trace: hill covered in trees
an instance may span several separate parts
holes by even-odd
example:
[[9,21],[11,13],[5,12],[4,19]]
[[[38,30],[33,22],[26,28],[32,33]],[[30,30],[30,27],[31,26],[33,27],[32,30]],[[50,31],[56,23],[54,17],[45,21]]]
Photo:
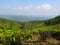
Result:
[[[5,18],[0,18],[0,45],[21,45],[29,42],[30,44],[31,42],[38,42],[38,40],[40,45],[42,45],[43,42],[44,44],[49,45],[50,43],[51,45],[54,44],[55,45],[55,43],[52,43],[52,41],[55,41],[56,42],[56,44],[60,44],[59,42],[60,42],[60,16],[58,16],[54,18],[52,18],[47,20],[34,20],[34,21],[29,21],[29,22],[18,22],[18,21],[13,21],[13,20],[5,19]],[[25,41],[28,41],[28,42]],[[52,40],[52,41],[51,40]],[[30,42],[29,42],[30,41]],[[34,44],[33,45],[34,45]],[[37,45],[37,44],[36,45]]]
[[45,21],[46,26],[47,25],[53,25],[60,24],[60,16],[58,16],[56,17]]

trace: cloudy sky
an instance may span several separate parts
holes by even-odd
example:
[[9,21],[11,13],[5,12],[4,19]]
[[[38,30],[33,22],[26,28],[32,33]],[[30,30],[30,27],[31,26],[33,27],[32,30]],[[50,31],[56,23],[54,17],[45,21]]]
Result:
[[59,15],[60,13],[60,0],[0,0],[0,15],[26,15],[30,16],[28,15],[39,16],[50,16]]

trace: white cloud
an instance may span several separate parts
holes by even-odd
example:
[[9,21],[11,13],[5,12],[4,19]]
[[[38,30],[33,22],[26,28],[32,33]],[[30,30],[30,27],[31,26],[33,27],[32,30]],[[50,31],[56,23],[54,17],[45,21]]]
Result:
[[53,7],[49,4],[43,4],[42,3],[41,8],[47,9],[51,9]]
[[15,7],[12,9],[17,10],[23,10],[23,7]]
[[0,8],[0,14],[6,13],[6,15],[8,11],[8,14],[16,14],[29,15],[51,15],[60,14],[60,9],[53,9],[57,7],[55,7],[50,4],[40,4],[42,5],[38,4],[40,5],[32,5],[20,6],[5,6],[4,8]]
[[16,6],[18,7],[14,6],[13,7],[11,6],[6,7],[9,8],[17,10],[24,10],[24,11],[28,10],[28,11],[32,9],[32,10],[35,9],[33,10],[40,9],[51,9],[53,7],[49,4],[44,4],[40,5],[35,5],[37,6],[32,5],[22,6]]
[[39,5],[34,7],[37,9],[40,9],[42,7]]
[[21,10],[24,8],[20,7],[17,9]]
[[29,9],[29,7],[27,6],[25,7],[23,8],[25,9]]
[[34,7],[31,5],[23,7],[25,9],[30,9]]

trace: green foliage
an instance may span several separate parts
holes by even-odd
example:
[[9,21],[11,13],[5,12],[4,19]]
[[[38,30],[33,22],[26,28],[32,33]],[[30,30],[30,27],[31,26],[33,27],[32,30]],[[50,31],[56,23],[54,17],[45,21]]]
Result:
[[46,31],[51,31],[56,32],[54,31],[60,32],[60,24],[56,25],[50,26],[48,26],[40,28],[41,30]]
[[0,44],[5,44],[6,42],[7,41],[11,43],[12,41],[16,43],[18,43],[19,40],[31,40],[34,36],[33,32],[34,33],[39,33],[39,30],[43,31],[47,31],[60,32],[60,16],[53,18],[52,19],[39,21],[40,20],[36,21],[38,20],[27,22],[19,22],[13,21],[6,19],[0,18]]
[[56,17],[45,21],[44,24],[48,26],[51,25],[53,25],[60,24],[60,16],[58,16]]

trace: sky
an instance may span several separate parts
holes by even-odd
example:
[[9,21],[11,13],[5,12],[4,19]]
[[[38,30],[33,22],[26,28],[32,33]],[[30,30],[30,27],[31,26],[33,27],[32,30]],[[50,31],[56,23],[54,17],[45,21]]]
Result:
[[60,15],[60,0],[0,0],[0,15],[21,15],[34,16],[53,16]]

